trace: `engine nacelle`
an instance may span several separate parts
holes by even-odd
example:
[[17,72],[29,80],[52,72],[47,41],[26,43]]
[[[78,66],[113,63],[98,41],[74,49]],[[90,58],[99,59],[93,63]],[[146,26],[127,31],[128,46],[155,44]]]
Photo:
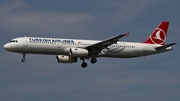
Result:
[[68,54],[72,57],[83,57],[88,56],[88,52],[89,54],[88,50],[80,48],[67,48],[64,50],[70,53]]
[[71,48],[70,50],[71,56],[75,57],[79,57],[88,56],[88,52],[89,54],[88,50],[79,48]]
[[59,63],[73,63],[77,62],[77,57],[73,57],[62,55],[57,55],[56,57],[56,61]]

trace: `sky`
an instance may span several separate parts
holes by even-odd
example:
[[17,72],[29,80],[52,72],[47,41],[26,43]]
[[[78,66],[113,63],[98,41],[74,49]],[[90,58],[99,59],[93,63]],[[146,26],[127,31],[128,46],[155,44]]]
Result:
[[97,39],[101,40],[121,34],[121,33],[130,32],[129,37],[123,37],[120,41],[144,42],[161,21],[170,21],[166,43],[176,42],[180,44],[180,19],[179,7],[180,1],[164,0],[94,0],[0,0],[0,83],[0,101],[57,101],[120,101],[118,100],[127,101],[180,101],[180,73],[179,52],[180,48],[178,44],[174,46],[172,51],[150,56],[128,59],[118,58],[98,58],[98,62],[95,64],[91,64],[87,59],[88,67],[84,69],[80,67],[82,61],[72,64],[66,64],[56,63],[55,56],[47,55],[27,55],[25,64],[21,62],[22,54],[12,53],[3,49],[3,45],[8,42],[13,38],[24,36],[30,36],[66,38],[91,39]]

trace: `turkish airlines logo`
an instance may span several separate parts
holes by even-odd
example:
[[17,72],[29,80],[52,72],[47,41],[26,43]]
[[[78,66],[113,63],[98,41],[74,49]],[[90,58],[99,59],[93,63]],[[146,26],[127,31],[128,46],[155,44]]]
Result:
[[163,44],[165,42],[166,38],[166,34],[165,33],[162,29],[156,28],[156,29],[152,35],[150,37],[151,41],[155,44]]

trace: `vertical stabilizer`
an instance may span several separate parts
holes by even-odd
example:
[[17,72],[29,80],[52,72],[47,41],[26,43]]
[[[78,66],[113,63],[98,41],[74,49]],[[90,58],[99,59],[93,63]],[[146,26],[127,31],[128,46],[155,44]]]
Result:
[[169,24],[169,22],[161,22],[159,25],[153,32],[145,42],[142,43],[154,44],[157,44],[164,45],[166,40],[167,33]]

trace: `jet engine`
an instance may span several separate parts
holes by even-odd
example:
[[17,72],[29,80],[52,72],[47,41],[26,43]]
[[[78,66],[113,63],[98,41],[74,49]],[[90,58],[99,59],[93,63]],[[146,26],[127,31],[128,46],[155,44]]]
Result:
[[74,57],[62,55],[57,55],[56,57],[56,61],[59,63],[73,63],[77,62],[77,57]]
[[88,52],[89,54],[88,50],[80,48],[67,48],[64,50],[70,53],[68,54],[72,57],[83,57],[88,56]]

